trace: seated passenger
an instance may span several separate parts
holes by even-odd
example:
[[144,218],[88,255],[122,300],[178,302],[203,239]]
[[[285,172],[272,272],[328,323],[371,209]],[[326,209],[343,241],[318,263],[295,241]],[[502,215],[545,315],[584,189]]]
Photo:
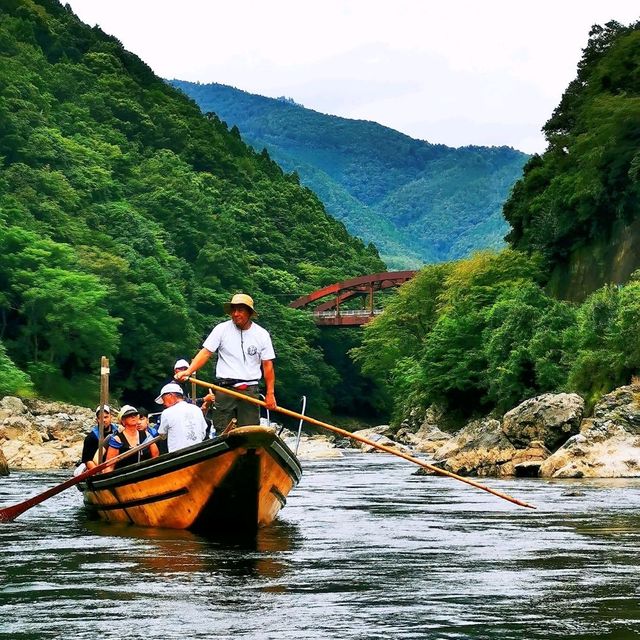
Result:
[[[187,360],[183,359],[180,359],[175,362],[173,370],[174,370],[174,377],[178,373],[186,370],[189,368],[189,364]],[[170,379],[172,380],[168,380],[166,384],[173,383],[178,384],[174,378]],[[180,386],[182,387],[182,383]]]
[[[95,410],[96,419],[96,423],[84,439],[81,461],[84,465],[82,471],[95,467],[98,463],[97,458],[97,454],[99,447],[99,440],[100,436],[99,427],[99,421],[100,405]],[[111,434],[117,432],[117,426],[112,424],[111,408],[105,404],[103,411],[103,419],[105,444]],[[82,463],[78,468],[82,467]]]
[[207,425],[201,410],[192,404],[185,402],[182,388],[177,383],[170,383],[163,386],[159,395],[156,399],[156,403],[165,405],[165,410],[161,413],[160,425],[158,430],[159,434],[167,434],[168,451],[170,452],[204,441]]
[[[152,438],[151,434],[145,429],[144,431],[138,429],[139,421],[139,414],[137,409],[130,405],[124,405],[120,412],[120,422],[122,429],[118,433],[111,436],[109,440],[106,458],[107,461],[143,443],[148,439]],[[141,450],[136,454],[122,460],[107,468],[106,472],[121,468],[148,459],[156,457],[160,454],[158,448],[154,442],[146,448]]]
[[186,382],[178,382],[176,376],[189,368],[189,363],[184,359],[178,359],[174,364],[174,377],[165,384],[171,383],[178,384],[182,389],[185,402],[190,404],[194,404],[200,408],[207,424],[206,437],[214,438],[216,435],[216,430],[211,419],[207,415],[210,409],[215,409],[215,395],[212,389],[203,397],[192,399],[185,387]]
[[[158,432],[157,425],[149,422],[149,413],[145,408],[141,407],[138,410],[139,416],[138,429],[143,432],[145,431],[149,433],[151,437],[155,437],[159,435]],[[156,442],[160,455],[167,453],[167,443],[165,438],[157,443]]]
[[139,418],[138,423],[138,429],[141,431],[147,431],[152,437],[156,437],[158,434],[156,426],[150,423],[149,418],[149,413],[144,407],[138,407],[138,414]]

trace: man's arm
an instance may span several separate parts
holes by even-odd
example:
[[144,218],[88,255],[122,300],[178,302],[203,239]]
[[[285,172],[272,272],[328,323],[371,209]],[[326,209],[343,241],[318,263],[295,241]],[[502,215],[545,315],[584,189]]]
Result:
[[208,349],[202,348],[196,355],[187,369],[176,374],[175,377],[178,381],[182,381],[193,373],[198,370],[208,361],[212,354]]
[[274,392],[275,386],[275,372],[272,360],[264,360],[262,363],[263,373],[266,387],[265,400],[266,408],[270,410],[275,409],[277,405]]

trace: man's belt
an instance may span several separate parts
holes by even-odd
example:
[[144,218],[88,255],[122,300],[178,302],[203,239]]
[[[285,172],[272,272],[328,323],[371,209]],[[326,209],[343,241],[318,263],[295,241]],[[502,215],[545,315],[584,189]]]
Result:
[[244,390],[251,386],[257,386],[257,382],[253,380],[229,379],[224,379],[220,378],[216,380],[216,385],[227,388],[234,388]]

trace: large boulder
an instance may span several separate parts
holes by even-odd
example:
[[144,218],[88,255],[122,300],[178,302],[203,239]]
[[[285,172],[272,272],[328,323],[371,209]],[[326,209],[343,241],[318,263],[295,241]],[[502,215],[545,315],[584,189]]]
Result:
[[611,422],[620,426],[628,433],[634,435],[640,435],[640,384],[634,384],[617,388],[601,398],[594,408],[593,413],[594,424],[602,425]]
[[603,397],[594,408],[593,417],[583,421],[579,433],[572,437],[545,461],[540,465],[540,475],[544,477],[570,478],[591,477],[640,477],[640,386],[632,385],[619,388]]
[[21,399],[13,396],[4,396],[0,401],[0,421],[4,420],[8,418],[17,416],[30,415],[29,411]]
[[556,449],[572,436],[578,433],[584,410],[584,400],[577,394],[559,393],[561,394],[545,394],[526,400],[504,415],[502,426],[503,433],[516,448],[526,448],[533,441],[541,441],[547,449],[552,451]]
[[80,459],[84,437],[94,422],[93,412],[89,409],[61,403],[30,399],[21,400],[13,397],[5,397],[0,400],[0,443],[5,459],[11,468],[26,469],[46,469],[71,467]]
[[439,415],[433,408],[429,408],[426,412],[425,416],[417,431],[413,432],[406,428],[400,428],[396,434],[394,439],[403,444],[405,444],[419,452],[433,454],[449,440],[452,436],[440,429],[438,425],[439,419]]
[[5,476],[9,475],[9,469],[8,462],[1,448],[0,449],[0,476]]
[[[391,439],[386,433],[390,433],[388,424],[379,426],[358,430],[352,434],[365,438],[378,445],[382,445],[406,453],[410,454],[410,449],[404,445]],[[353,444],[365,453],[373,453],[383,451],[377,447],[371,445],[354,439]]]
[[11,468],[38,470],[68,468],[73,467],[80,458],[82,450],[82,442],[78,443],[74,446],[69,447],[59,442],[45,443],[45,445],[35,445],[11,439],[2,445],[9,464]]
[[435,464],[448,471],[461,475],[496,476],[513,475],[513,468],[508,466],[516,452],[516,447],[504,436],[500,421],[490,418],[472,421],[434,453]]
[[44,440],[41,432],[35,426],[33,417],[28,418],[23,415],[16,415],[7,417],[0,421],[0,441],[5,440],[20,440],[27,443],[41,445]]
[[[302,433],[300,439],[297,449],[297,457],[301,460],[308,460],[338,458],[343,457],[343,453],[330,438],[321,434],[309,435]],[[297,434],[285,429],[282,434],[283,439],[292,451],[296,452]]]

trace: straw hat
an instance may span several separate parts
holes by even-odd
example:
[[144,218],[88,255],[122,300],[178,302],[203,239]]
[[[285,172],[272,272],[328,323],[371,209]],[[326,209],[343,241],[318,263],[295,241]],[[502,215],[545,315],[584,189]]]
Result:
[[229,303],[224,303],[223,308],[226,314],[230,314],[233,305],[239,305],[241,304],[246,306],[251,309],[252,314],[258,315],[256,311],[255,311],[253,298],[248,295],[239,293],[234,295]]

